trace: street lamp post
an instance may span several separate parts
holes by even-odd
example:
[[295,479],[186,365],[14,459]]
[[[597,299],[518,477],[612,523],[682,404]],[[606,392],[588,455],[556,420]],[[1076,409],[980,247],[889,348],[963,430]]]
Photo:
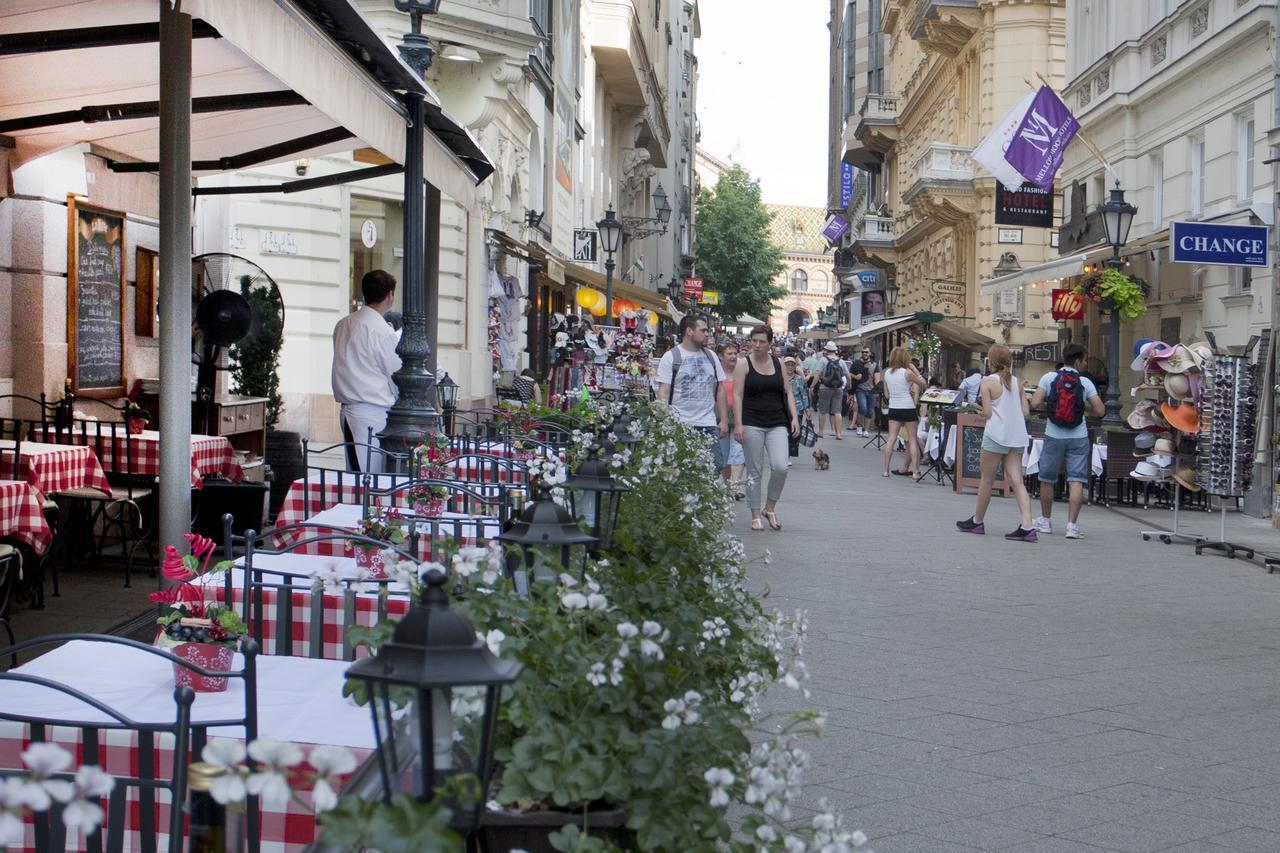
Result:
[[619,250],[623,234],[624,226],[622,222],[616,218],[611,204],[602,219],[597,222],[602,248],[606,256],[605,264],[606,280],[606,300],[605,313],[606,323],[612,322],[613,310],[613,275],[615,267],[614,255]]
[[[1123,269],[1124,263],[1119,251],[1126,243],[1132,222],[1137,212],[1137,207],[1125,201],[1124,192],[1117,181],[1107,202],[1098,205],[1097,211],[1102,221],[1108,242],[1112,246],[1113,254],[1107,265],[1116,270]],[[1121,405],[1119,397],[1119,337],[1120,315],[1118,307],[1113,305],[1111,309],[1108,362],[1108,386],[1104,397],[1105,413],[1101,424],[1107,428],[1125,426],[1120,416]]]
[[888,316],[895,316],[895,308],[898,296],[899,289],[894,279],[889,279],[884,290],[885,300]]

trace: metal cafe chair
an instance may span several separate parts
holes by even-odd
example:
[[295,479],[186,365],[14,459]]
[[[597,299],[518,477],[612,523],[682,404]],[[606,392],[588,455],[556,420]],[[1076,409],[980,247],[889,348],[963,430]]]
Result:
[[[256,663],[257,645],[249,639],[242,644],[243,668],[222,674],[173,656],[166,650],[119,636],[94,634],[59,634],[35,638],[0,650],[0,658],[16,659],[20,653],[76,641],[115,644],[156,656],[203,676],[216,675],[244,681],[245,710],[243,716],[192,723],[191,708],[196,694],[186,686],[174,690],[175,713],[172,721],[145,723],[133,719],[100,700],[66,684],[13,669],[0,673],[0,684],[30,684],[64,695],[108,720],[90,723],[78,717],[63,719],[25,713],[21,708],[0,706],[0,719],[26,725],[32,742],[46,742],[56,726],[77,730],[82,765],[102,766],[111,732],[128,732],[137,745],[137,772],[126,777],[114,772],[116,783],[107,800],[104,823],[85,843],[88,853],[115,853],[124,849],[126,834],[135,830],[142,853],[158,853],[162,805],[157,796],[162,790],[170,793],[167,818],[162,829],[168,834],[167,853],[183,853],[187,770],[192,756],[199,756],[207,742],[209,729],[220,727],[244,728],[246,742],[257,737]],[[35,846],[38,851],[60,851],[66,848],[67,830],[59,804],[48,812],[35,815]],[[257,797],[248,798],[248,834],[251,851],[260,849],[257,830],[260,806]],[[169,776],[160,776],[159,768],[165,765],[161,752],[172,750]],[[16,768],[0,770],[0,776],[20,775]],[[130,813],[136,815],[137,825],[129,827]],[[56,774],[55,778],[73,778],[74,774]]]
[[[344,502],[348,491],[357,502],[360,498],[364,474],[346,467],[346,450],[353,449],[364,454],[366,471],[374,459],[379,460],[385,473],[377,476],[390,478],[394,481],[408,477],[410,462],[408,455],[393,453],[371,443],[340,443],[314,449],[307,439],[302,439],[304,482],[304,518],[321,511],[332,503],[325,497],[331,490],[337,494],[339,502]],[[336,467],[325,459],[337,451],[343,451],[343,467]]]

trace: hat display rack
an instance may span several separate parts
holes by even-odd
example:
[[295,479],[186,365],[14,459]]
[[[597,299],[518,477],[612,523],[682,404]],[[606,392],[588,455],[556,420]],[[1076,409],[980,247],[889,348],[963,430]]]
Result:
[[1196,553],[1201,555],[1206,548],[1221,552],[1234,560],[1238,551],[1251,560],[1255,554],[1251,547],[1228,542],[1226,530],[1226,502],[1243,497],[1251,484],[1256,434],[1257,367],[1249,357],[1260,339],[1255,334],[1245,347],[1234,352],[1224,353],[1217,346],[1211,334],[1207,334],[1214,351],[1214,357],[1206,362],[1202,368],[1204,383],[1198,401],[1198,411],[1201,427],[1198,437],[1198,480],[1208,493],[1219,498],[1220,536],[1218,541],[1196,543]]
[[1205,361],[1213,358],[1212,348],[1206,343],[1168,344],[1159,341],[1141,340],[1135,346],[1135,357],[1131,367],[1143,375],[1134,395],[1140,390],[1157,393],[1157,400],[1146,399],[1140,402],[1128,418],[1129,426],[1139,432],[1135,439],[1134,455],[1140,457],[1129,477],[1138,481],[1172,486],[1172,530],[1152,529],[1139,531],[1144,541],[1156,539],[1168,545],[1176,541],[1200,545],[1208,540],[1206,536],[1181,529],[1180,518],[1183,491],[1199,492],[1201,488],[1197,480],[1198,447],[1197,438],[1201,423],[1196,403],[1203,385],[1202,371]]

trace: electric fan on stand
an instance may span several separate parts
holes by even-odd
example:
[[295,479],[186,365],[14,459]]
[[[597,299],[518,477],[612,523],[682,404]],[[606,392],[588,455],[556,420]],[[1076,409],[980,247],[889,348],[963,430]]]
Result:
[[1096,357],[1089,357],[1081,374],[1093,382],[1100,395],[1104,394],[1109,384],[1109,370],[1105,362]]

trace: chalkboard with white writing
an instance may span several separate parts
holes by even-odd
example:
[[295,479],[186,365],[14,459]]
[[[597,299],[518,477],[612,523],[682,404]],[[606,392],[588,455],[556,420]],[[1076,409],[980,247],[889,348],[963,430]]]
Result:
[[125,392],[125,334],[124,317],[126,286],[125,277],[125,215],[79,203],[73,197],[68,199],[69,219],[68,262],[68,323],[69,369],[73,392],[82,396],[105,398],[123,396]]
[[[959,492],[965,488],[977,488],[981,479],[981,445],[986,422],[975,414],[960,414],[957,418],[956,467],[954,476],[955,490]],[[993,491],[1003,493],[1009,488],[1004,475],[1003,462],[997,466],[996,480],[993,485]]]

